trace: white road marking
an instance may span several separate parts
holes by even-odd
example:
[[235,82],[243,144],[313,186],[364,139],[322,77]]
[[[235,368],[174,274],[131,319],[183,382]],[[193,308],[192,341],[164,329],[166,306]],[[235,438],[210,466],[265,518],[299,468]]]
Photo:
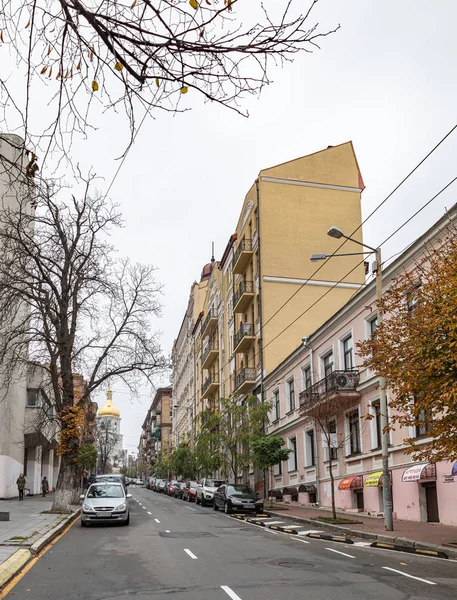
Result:
[[276,525],[282,524],[283,526],[285,523],[286,522],[278,521],[270,521],[272,522],[267,522],[266,521],[265,526]]
[[141,507],[145,510],[146,510],[146,507],[144,506]]
[[197,559],[198,557],[192,553],[189,549],[184,549],[185,552],[193,559]]
[[301,543],[310,544],[310,542],[296,537],[297,536],[292,535],[288,537],[290,537],[290,538],[295,540],[301,542]]
[[265,531],[271,534],[277,535],[280,533],[269,529],[265,529]]
[[170,530],[165,530],[166,533],[170,533]]
[[354,546],[365,547],[371,546],[371,543],[369,542],[356,542],[355,541]]
[[224,586],[224,585],[220,587],[232,600],[241,600],[241,598],[228,586]]
[[159,521],[156,517],[154,520],[158,523],[160,523],[160,519]]
[[428,580],[417,577],[414,576],[398,570],[388,567],[382,567],[383,569],[391,571],[409,578],[413,579],[432,585],[436,585],[436,583]]
[[352,558],[356,558],[355,556],[339,551],[335,549],[330,548],[326,548],[326,550],[328,550],[332,552],[337,553],[346,557]]
[[151,515],[152,515],[152,513],[148,511],[148,514]]

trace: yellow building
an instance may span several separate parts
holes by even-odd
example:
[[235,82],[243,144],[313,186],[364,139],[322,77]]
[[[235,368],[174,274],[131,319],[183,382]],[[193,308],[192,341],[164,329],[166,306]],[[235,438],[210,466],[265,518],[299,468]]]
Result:
[[[330,254],[336,250],[340,242],[327,236],[327,230],[334,224],[351,233],[357,229],[354,237],[361,242],[361,195],[364,185],[352,144],[348,142],[280,165],[262,170],[245,198],[236,228],[219,263],[215,264],[209,277],[203,309],[193,328],[195,344],[195,414],[197,418],[203,409],[216,407],[218,398],[233,395],[261,394],[262,379],[299,345],[301,338],[315,330],[342,306],[365,281],[365,272],[359,256],[346,256],[320,265],[310,262],[310,256],[317,252]],[[352,270],[350,274],[340,282],[341,274]]]

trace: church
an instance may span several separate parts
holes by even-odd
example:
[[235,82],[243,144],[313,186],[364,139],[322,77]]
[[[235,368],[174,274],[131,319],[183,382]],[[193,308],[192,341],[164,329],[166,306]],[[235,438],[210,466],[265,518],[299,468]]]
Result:
[[109,386],[107,392],[107,397],[105,405],[98,410],[97,419],[97,446],[98,456],[97,460],[99,473],[106,472],[118,473],[124,465],[123,436],[120,432],[121,420],[120,411],[113,404],[111,387]]

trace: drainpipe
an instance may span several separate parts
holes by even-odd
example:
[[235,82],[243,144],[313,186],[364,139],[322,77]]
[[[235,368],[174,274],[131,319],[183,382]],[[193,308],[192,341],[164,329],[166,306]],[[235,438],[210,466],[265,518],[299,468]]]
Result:
[[[260,361],[261,377],[260,381],[261,389],[261,402],[265,403],[264,378],[263,340],[263,321],[262,317],[263,313],[262,308],[262,286],[261,263],[261,247],[260,224],[260,197],[259,178],[258,177],[255,182],[256,186],[257,211],[256,222],[258,245],[258,266],[259,288],[259,324],[260,328],[259,333]],[[268,490],[267,491],[268,483],[268,470],[264,470],[263,478],[264,480],[264,500],[267,498]],[[266,422],[264,422],[264,434],[266,434]]]
[[[319,475],[319,445],[317,439],[317,431],[315,427],[315,436],[314,442],[315,448],[316,476],[316,496],[317,504],[321,503],[320,502]],[[310,363],[311,371],[311,384],[314,385],[314,372],[313,355],[313,351],[312,347],[308,345],[309,336],[305,336],[302,338],[303,346],[309,350]]]

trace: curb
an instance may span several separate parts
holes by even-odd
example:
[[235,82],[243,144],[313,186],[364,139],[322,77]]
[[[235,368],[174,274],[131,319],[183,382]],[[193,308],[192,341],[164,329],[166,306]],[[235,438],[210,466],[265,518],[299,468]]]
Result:
[[354,544],[353,539],[342,536],[335,536],[330,534],[316,533],[310,533],[305,537],[316,539],[320,539],[328,541],[339,542],[347,544]]
[[0,566],[0,590],[31,560],[32,556],[31,552],[27,549],[18,549],[5,561]]
[[[325,523],[312,519],[290,515],[272,511],[264,511],[269,515],[276,518],[281,517],[286,521],[311,525],[315,528],[319,528],[347,536],[375,541],[382,544],[397,546],[399,548],[407,548],[404,552],[409,552],[416,549],[422,552],[413,552],[424,556],[428,556],[444,558],[457,558],[457,550],[440,545],[418,541],[410,540],[404,538],[366,532],[337,525]],[[384,547],[378,545],[377,547]]]
[[80,512],[80,507],[79,509],[74,510],[71,514],[67,516],[56,526],[40,538],[30,547],[30,551],[33,556],[35,556],[67,527],[69,523],[76,519]]
[[410,546],[404,546],[393,543],[377,542],[373,542],[370,547],[397,551],[419,555],[436,557],[441,558],[447,559],[449,558],[448,554],[442,551],[433,550],[427,549],[422,549]]

